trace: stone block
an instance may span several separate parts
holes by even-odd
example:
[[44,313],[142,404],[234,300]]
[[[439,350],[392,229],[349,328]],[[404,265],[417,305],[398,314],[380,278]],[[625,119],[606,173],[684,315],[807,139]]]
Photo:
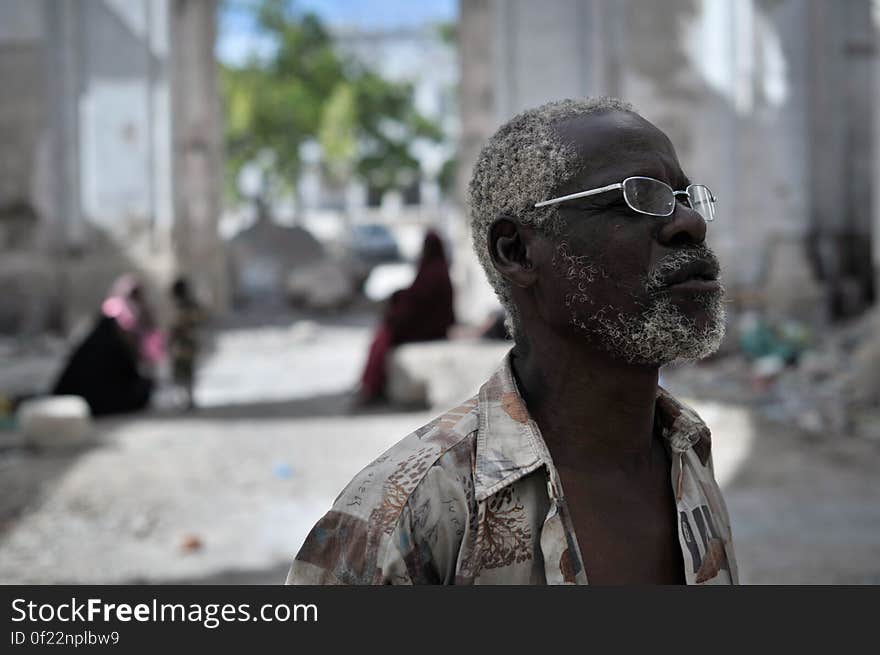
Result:
[[448,409],[473,396],[498,367],[513,344],[509,341],[494,341],[474,339],[403,344],[389,354],[387,390],[389,398],[396,403],[411,405],[419,404],[438,409]]
[[49,396],[29,399],[21,403],[16,414],[16,422],[26,444],[46,448],[82,445],[91,437],[93,426],[89,407],[82,397],[72,396]]

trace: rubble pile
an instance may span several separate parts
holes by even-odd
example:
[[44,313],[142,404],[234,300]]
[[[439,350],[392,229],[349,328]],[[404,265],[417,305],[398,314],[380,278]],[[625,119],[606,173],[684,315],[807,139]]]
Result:
[[880,311],[875,310],[851,323],[811,334],[807,328],[792,321],[771,320],[753,315],[741,315],[730,338],[738,345],[732,353],[702,362],[694,367],[664,369],[662,382],[679,394],[704,398],[708,397],[753,406],[766,418],[791,425],[813,434],[850,436],[880,440]]
[[831,330],[814,348],[805,352],[795,364],[785,369],[778,377],[774,384],[775,409],[783,420],[792,420],[800,427],[811,432],[847,435],[880,440],[880,328],[880,312],[875,310],[851,324]]

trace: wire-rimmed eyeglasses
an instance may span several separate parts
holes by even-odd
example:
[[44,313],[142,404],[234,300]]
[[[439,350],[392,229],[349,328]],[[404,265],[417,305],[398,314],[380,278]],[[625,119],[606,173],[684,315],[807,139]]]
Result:
[[687,205],[699,213],[706,222],[715,220],[715,208],[716,198],[707,185],[691,184],[685,190],[675,191],[667,184],[653,178],[641,176],[631,176],[618,183],[575,193],[543,201],[535,204],[536,208],[594,195],[618,189],[622,190],[625,202],[634,211],[644,214],[663,217],[669,216],[674,212],[677,196],[684,195],[687,199]]

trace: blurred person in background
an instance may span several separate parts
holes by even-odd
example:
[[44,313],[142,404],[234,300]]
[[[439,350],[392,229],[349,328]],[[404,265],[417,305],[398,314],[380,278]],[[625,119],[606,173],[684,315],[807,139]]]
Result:
[[171,360],[172,380],[184,393],[184,406],[188,411],[196,408],[194,394],[195,374],[200,342],[198,331],[204,319],[202,308],[193,295],[189,283],[183,276],[173,282],[171,289],[171,298],[173,305],[173,314],[169,332],[169,351]]
[[85,398],[94,416],[137,411],[148,407],[154,387],[154,367],[164,355],[164,344],[161,332],[157,329],[153,312],[146,298],[142,284],[135,274],[126,274],[117,279],[102,304],[92,329],[85,338],[73,351],[52,391],[52,395],[77,395]]
[[476,253],[509,318],[514,347],[476,396],[400,440],[355,477],[308,536],[290,568],[289,584],[733,584],[738,580],[728,512],[713,473],[710,431],[695,412],[657,385],[660,367],[671,362],[701,359],[716,351],[724,335],[724,305],[718,260],[706,244],[707,224],[715,218],[715,199],[710,190],[685,176],[669,137],[619,99],[601,98],[550,103],[513,117],[481,149],[470,184],[471,229]]
[[445,339],[448,331],[455,321],[453,306],[453,292],[445,250],[440,236],[432,229],[426,233],[416,279],[409,288],[396,291],[390,298],[383,318],[375,333],[361,380],[358,401],[363,404],[372,403],[383,399],[386,380],[386,367],[388,354],[396,346],[404,343]]

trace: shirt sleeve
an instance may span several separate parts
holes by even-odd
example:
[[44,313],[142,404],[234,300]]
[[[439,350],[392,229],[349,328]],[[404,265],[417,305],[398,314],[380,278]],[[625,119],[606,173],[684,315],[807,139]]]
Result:
[[436,466],[429,470],[422,482],[413,492],[403,510],[394,535],[394,547],[406,566],[406,571],[413,584],[454,584],[462,541],[472,513],[467,495],[460,482],[454,479],[449,472],[440,466]]
[[318,521],[311,531],[294,559],[287,578],[287,584],[302,585],[358,585],[381,584],[394,581],[389,575],[401,568],[391,540],[394,529],[386,531],[375,517],[376,511],[367,514],[351,513],[344,511],[345,504],[338,501],[333,508]]
[[461,542],[470,514],[467,505],[467,495],[450,474],[441,467],[430,468],[415,489],[404,499],[394,499],[393,494],[384,496],[371,510],[354,504],[352,514],[344,510],[351,495],[343,494],[333,507],[312,529],[290,568],[286,583],[296,585],[403,584],[450,584],[454,582]]

